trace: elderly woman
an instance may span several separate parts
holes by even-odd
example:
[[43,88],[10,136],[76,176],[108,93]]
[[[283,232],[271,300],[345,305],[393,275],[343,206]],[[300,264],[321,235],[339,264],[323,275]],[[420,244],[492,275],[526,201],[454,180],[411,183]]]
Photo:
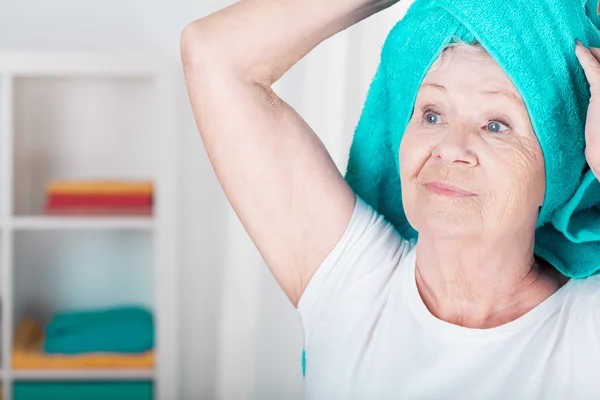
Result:
[[[407,399],[585,399],[600,398],[600,278],[570,279],[534,252],[538,217],[547,195],[545,159],[523,98],[509,77],[480,43],[455,42],[447,46],[421,81],[399,148],[399,172],[404,213],[419,238],[406,238],[374,206],[358,196],[337,169],[318,137],[294,110],[273,93],[270,86],[307,53],[325,39],[396,2],[378,0],[244,0],[188,25],[182,35],[182,56],[188,90],[197,124],[209,157],[226,196],[284,292],[299,311],[305,332],[307,398]],[[582,46],[571,43],[592,89],[585,134],[587,162],[598,177],[600,158],[600,51]]]

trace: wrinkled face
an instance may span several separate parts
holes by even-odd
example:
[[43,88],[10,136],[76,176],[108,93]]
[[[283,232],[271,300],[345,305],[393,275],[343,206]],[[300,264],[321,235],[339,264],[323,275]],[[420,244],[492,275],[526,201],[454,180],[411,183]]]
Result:
[[413,114],[400,144],[400,163],[403,203],[408,220],[420,234],[457,237],[477,236],[483,234],[500,237],[525,228],[533,232],[545,192],[545,176],[543,155],[524,104],[518,92],[508,77],[487,52],[474,52],[462,46],[447,49],[450,57],[437,69],[428,73],[420,87]]

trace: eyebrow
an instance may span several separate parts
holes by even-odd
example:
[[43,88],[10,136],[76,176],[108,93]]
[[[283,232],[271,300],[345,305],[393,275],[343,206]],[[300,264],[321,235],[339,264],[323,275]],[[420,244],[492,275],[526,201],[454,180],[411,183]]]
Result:
[[[515,102],[519,105],[524,106],[524,103],[521,97],[516,94],[512,91],[493,91],[485,90],[480,93],[494,96],[499,95],[503,96],[514,102]],[[429,87],[440,90],[446,92],[446,88],[442,85],[437,84],[433,83],[423,83],[421,87]]]

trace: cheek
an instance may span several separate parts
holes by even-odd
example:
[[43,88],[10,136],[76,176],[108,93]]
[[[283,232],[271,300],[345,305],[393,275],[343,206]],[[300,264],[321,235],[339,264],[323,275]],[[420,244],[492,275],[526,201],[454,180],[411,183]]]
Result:
[[425,140],[425,138],[407,130],[401,142],[399,152],[400,178],[404,181],[409,181],[415,178],[419,171],[430,156],[433,146]]
[[545,178],[543,158],[541,151],[537,146],[528,145],[514,148],[508,149],[495,155],[495,162],[492,163],[491,170],[487,176],[489,182],[498,182],[495,185],[500,192],[512,199],[512,202],[524,203],[535,203],[536,207],[540,205],[543,200],[545,189]]

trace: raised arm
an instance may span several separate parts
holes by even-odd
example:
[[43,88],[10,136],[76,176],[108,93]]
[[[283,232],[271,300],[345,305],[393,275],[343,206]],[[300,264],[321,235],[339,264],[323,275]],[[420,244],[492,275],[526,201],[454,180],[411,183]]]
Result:
[[391,5],[397,1],[349,0],[243,0],[191,23],[184,29],[181,39],[181,52],[187,87],[198,129],[217,177],[231,205],[288,298],[296,305],[306,286],[318,267],[333,248],[348,225],[354,206],[355,196],[336,167],[321,141],[301,117],[272,91],[270,86],[298,61],[322,41],[361,20]]

